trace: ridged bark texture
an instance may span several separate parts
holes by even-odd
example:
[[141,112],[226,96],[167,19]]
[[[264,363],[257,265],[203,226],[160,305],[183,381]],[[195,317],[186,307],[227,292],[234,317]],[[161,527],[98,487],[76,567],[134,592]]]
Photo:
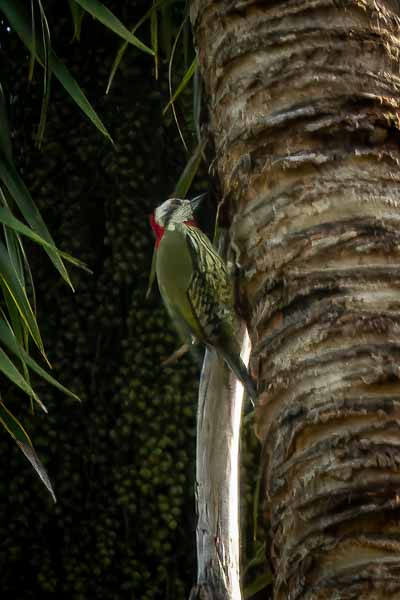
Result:
[[265,508],[270,521],[271,555],[275,576],[274,599],[384,599],[400,597],[399,485],[400,481],[400,378],[399,147],[399,91],[400,10],[398,1],[367,1],[295,0],[284,2],[246,0],[192,1],[192,17],[204,80],[209,97],[210,123],[217,155],[216,166],[228,210],[235,214],[231,226],[232,243],[244,271],[247,313],[253,347],[253,372],[258,375],[260,393],[256,430],[264,446]]

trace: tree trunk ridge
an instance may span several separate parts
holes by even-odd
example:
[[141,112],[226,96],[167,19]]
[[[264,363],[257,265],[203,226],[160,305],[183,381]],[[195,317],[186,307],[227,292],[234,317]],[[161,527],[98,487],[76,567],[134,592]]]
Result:
[[240,249],[240,260],[246,281],[249,326],[260,393],[256,430],[264,446],[265,506],[270,515],[271,555],[275,576],[274,599],[372,599],[400,597],[399,485],[400,481],[400,341],[400,334],[399,92],[400,7],[396,2],[306,0],[283,2],[193,0],[191,10],[202,71],[210,101],[210,127],[213,133],[223,196],[238,208],[231,227],[232,242]]

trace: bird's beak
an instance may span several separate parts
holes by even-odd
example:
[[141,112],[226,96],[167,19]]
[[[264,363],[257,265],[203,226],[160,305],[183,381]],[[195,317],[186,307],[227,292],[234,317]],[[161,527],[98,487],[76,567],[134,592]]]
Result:
[[207,192],[199,195],[190,200],[191,206],[194,212],[198,207],[199,207],[203,199],[207,196]]

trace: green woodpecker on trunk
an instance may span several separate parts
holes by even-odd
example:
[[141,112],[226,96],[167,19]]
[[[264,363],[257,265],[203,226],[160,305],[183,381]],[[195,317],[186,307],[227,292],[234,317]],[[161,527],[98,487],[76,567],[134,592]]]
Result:
[[240,347],[236,337],[239,327],[239,320],[234,307],[234,293],[233,284],[226,265],[206,235],[199,229],[193,212],[204,195],[200,195],[192,200],[172,198],[160,205],[149,218],[156,238],[156,272],[159,288],[166,307],[171,316],[186,333],[207,346],[217,350],[244,386],[251,400],[255,402],[257,395],[254,383],[240,356]]

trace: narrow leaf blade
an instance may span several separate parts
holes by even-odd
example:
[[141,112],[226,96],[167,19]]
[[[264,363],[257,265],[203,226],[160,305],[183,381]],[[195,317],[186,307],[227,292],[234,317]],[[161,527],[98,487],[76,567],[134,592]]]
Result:
[[113,13],[103,4],[97,0],[74,0],[83,8],[94,17],[98,19],[104,25],[126,41],[137,47],[141,50],[151,55],[154,54],[153,50],[147,46],[131,33]]
[[[152,48],[154,53],[155,69],[155,79],[158,80],[158,67],[159,63],[158,50],[158,18],[157,11],[153,11],[150,18],[151,38]],[[153,1],[154,6],[154,0]]]
[[[42,410],[44,406],[39,399],[37,395],[32,388],[26,381],[20,372],[4,351],[0,347],[0,371],[11,381],[27,394],[28,396],[32,396],[38,403],[41,406]],[[43,412],[48,412],[45,408]]]
[[50,93],[51,71],[49,67],[49,52],[51,49],[50,31],[47,19],[41,0],[37,0],[40,12],[40,16],[42,35],[43,59],[44,76],[43,79],[43,90],[42,103],[40,117],[36,139],[37,146],[40,147],[43,141],[47,118],[48,107],[49,105]]
[[55,494],[47,473],[43,465],[37,455],[33,447],[33,445],[26,431],[18,420],[8,409],[2,401],[0,401],[0,422],[15,441],[21,450],[29,461],[40,478],[51,495],[55,503],[56,500]]
[[59,250],[55,245],[47,240],[27,226],[14,216],[8,208],[0,208],[0,222],[16,232],[25,236],[40,245],[45,249],[57,253],[66,260],[77,266],[90,272],[86,265],[81,261],[64,252]]
[[80,36],[83,18],[85,14],[85,12],[82,7],[77,4],[74,0],[69,0],[69,5],[71,13],[74,28],[74,32],[72,40],[80,41]]
[[206,146],[206,140],[202,140],[197,146],[192,155],[188,161],[176,185],[174,192],[174,196],[180,198],[184,198],[186,197],[194,178],[196,175],[200,166],[203,152]]
[[[31,227],[36,232],[54,247],[54,242],[42,218],[40,213],[35,205],[31,196],[23,181],[16,170],[13,164],[8,161],[0,151],[0,178],[8,190],[10,195],[18,207],[25,219]],[[72,287],[72,284],[66,269],[60,257],[58,252],[46,247],[46,252],[56,268],[65,281]]]
[[166,106],[163,110],[164,115],[172,105],[187,86],[193,76],[198,65],[197,55],[193,60],[191,64],[185,73],[179,85],[171,98]]
[[8,292],[11,296],[15,305],[31,336],[37,346],[45,357],[44,349],[36,319],[24,288],[11,262],[4,244],[0,240],[0,285],[6,288]]
[[22,360],[24,360],[29,367],[45,380],[65,394],[78,401],[80,398],[61,384],[38,364],[28,353],[24,348],[20,346],[16,338],[8,324],[4,321],[0,319],[0,340],[8,349]]
[[[159,0],[153,4],[153,5],[134,26],[131,31],[132,36],[138,28],[148,19],[151,18],[154,12],[161,8],[164,8],[176,2],[176,0]],[[106,94],[108,94],[110,89],[117,70],[128,47],[128,43],[126,40],[120,47],[114,60],[111,70],[106,90]],[[163,19],[161,19],[161,23],[163,23]]]
[[[53,50],[49,51],[49,65],[50,69],[59,80],[68,93],[81,109],[84,113],[93,123],[100,132],[112,142],[112,139],[110,135],[78,84],[64,64],[60,62]],[[40,40],[33,40],[32,31],[24,10],[19,0],[0,0],[0,10],[6,17],[9,22],[11,27],[18,35],[26,46],[31,52],[35,51],[36,57],[43,66],[44,62],[43,49],[36,43]]]
[[53,500],[55,504],[57,501],[51,482],[45,469],[39,458],[36,453],[33,447],[28,445],[20,441],[16,442],[20,449],[31,464],[41,480],[49,492]]
[[49,59],[51,69],[54,74],[74,101],[80,107],[82,111],[103,135],[113,143],[113,141],[109,133],[77,82],[65,65],[61,62],[53,51],[51,51]]

